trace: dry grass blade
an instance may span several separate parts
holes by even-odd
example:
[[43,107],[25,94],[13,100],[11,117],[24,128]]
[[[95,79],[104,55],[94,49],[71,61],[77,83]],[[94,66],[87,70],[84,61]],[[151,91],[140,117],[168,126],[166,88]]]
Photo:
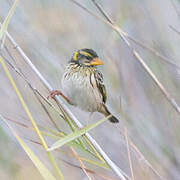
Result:
[[14,130],[6,121],[3,117],[4,116],[0,115],[0,119],[4,121],[7,126],[8,126],[12,133],[19,143],[24,150],[35,166],[39,171],[42,176],[45,180],[55,180],[55,178],[50,172],[39,159],[31,150],[22,140],[17,134]]
[[170,29],[171,29],[179,35],[180,35],[180,31],[179,31],[171,25],[169,25]]
[[[123,35],[130,40],[142,48],[147,50],[153,54],[158,57],[165,62],[170,65],[176,68],[180,69],[180,66],[174,63],[173,64],[173,60],[169,61],[171,60],[167,57],[163,55],[157,51],[153,48],[147,45],[146,45],[142,42],[127,34],[126,32],[122,31]],[[108,15],[101,7],[97,2],[93,0],[94,3],[96,3],[97,7],[101,12],[103,15],[104,17],[105,15],[106,20],[100,17],[93,12],[88,9],[79,3],[74,0],[69,0],[71,1],[78,6],[99,20],[106,24],[112,28],[114,28],[114,26],[116,26],[112,20]]]
[[86,170],[86,167],[85,166],[81,160],[78,156],[78,155],[72,147],[70,147],[71,150],[75,159],[78,161],[82,169],[88,178],[90,180],[92,180],[92,178],[91,178]]
[[[125,32],[121,30],[124,36],[138,45],[143,48],[146,49],[155,55],[163,60],[167,63],[171,65],[176,68],[180,69],[180,66],[176,64],[171,62],[171,61],[168,60],[170,59],[165,56],[159,53],[159,52],[152,48],[144,44],[138,40],[130,36]],[[113,25],[118,26],[115,23],[99,4],[94,0],[90,0],[92,1],[93,1],[93,2],[101,13],[106,19],[107,21]]]
[[[65,133],[61,132],[60,134],[58,131],[58,133],[45,127],[40,127],[42,126],[38,125],[41,129],[44,129],[48,131],[49,133],[44,132],[46,131],[41,131],[42,135],[43,135],[50,138],[54,140],[59,140],[59,138],[61,138],[65,136]],[[72,147],[76,148],[84,153],[86,153],[89,157],[93,157],[97,158],[92,152],[86,149],[79,144],[75,141],[68,143],[68,146],[72,146]],[[32,131],[35,131],[34,128],[27,125],[21,122],[19,122],[8,117],[4,117],[5,119],[14,123],[15,123],[15,124],[28,129]],[[94,161],[89,160],[85,158],[80,157],[80,159],[89,163],[105,169],[108,169],[109,171],[109,167],[105,164],[104,164]],[[40,144],[42,145],[41,142]]]
[[[111,178],[109,177],[94,171],[89,169],[85,168],[86,172],[93,174],[102,178],[106,180],[117,180],[119,179]],[[82,169],[82,167],[75,165],[63,159],[59,159],[62,161],[67,164],[69,164],[69,165],[77,168]],[[23,138],[31,142],[42,146],[43,145],[39,142],[32,140],[33,139]],[[64,153],[67,155],[69,155],[69,156],[74,158],[74,156],[68,152],[65,151]],[[81,161],[82,159],[83,161],[83,158],[79,157]],[[60,152],[58,149],[56,151]]]
[[162,177],[153,167],[149,162],[139,150],[134,144],[131,140],[130,142],[130,146],[134,149],[133,150],[139,154],[141,161],[143,161],[152,171],[159,179],[164,180],[166,179]]
[[175,10],[177,14],[179,19],[180,19],[180,13],[174,1],[175,0],[170,0],[172,5]]
[[[69,0],[71,1],[89,13],[97,18],[101,20],[112,27],[112,29],[116,31],[117,33],[123,40],[126,44],[133,55],[136,59],[141,65],[150,76],[151,78],[159,88],[164,95],[168,101],[177,112],[179,115],[180,113],[180,107],[177,103],[176,101],[169,93],[166,89],[156,77],[151,70],[146,64],[139,54],[131,45],[127,38],[128,34],[123,31],[116,25],[111,23],[111,22],[103,20],[93,13],[79,3],[73,0]],[[96,1],[92,0],[93,3]],[[98,10],[100,7],[101,6],[98,6]],[[95,4],[97,7],[97,2]],[[105,12],[104,10],[101,11]],[[107,16],[106,17],[107,19]]]
[[[67,119],[68,117],[62,108],[57,101],[56,99],[56,102],[57,104],[60,109],[60,111],[56,109],[54,105],[45,97],[34,87],[32,85],[27,79],[23,73],[22,73],[21,69],[16,67],[13,65],[2,55],[3,57],[13,70],[15,70],[15,72],[23,78],[33,92],[36,97],[41,104],[46,113],[48,113],[48,118],[49,116],[50,115],[44,105],[41,101],[40,97],[51,107],[60,115],[63,119],[65,119],[72,131],[75,131],[74,126],[77,128],[77,127],[74,122],[73,124],[73,126],[69,120],[66,120]],[[104,159],[101,156],[96,150],[94,147],[86,137],[86,136],[82,135],[84,136],[82,136],[87,143],[90,147],[95,153],[98,158],[104,163],[105,163]],[[11,54],[7,46],[5,46],[5,49],[11,59],[15,62],[17,62]],[[80,138],[76,139],[78,140],[81,146],[87,150],[88,150],[85,146],[83,142]],[[56,129],[58,128],[56,124],[52,118],[50,119],[56,128]]]
[[[120,169],[108,156],[103,150],[97,142],[93,139],[89,133],[84,134],[91,143],[97,151],[103,158],[106,162],[117,175],[123,180],[130,179],[127,174]],[[39,78],[46,88],[50,91],[54,90],[53,89],[49,83],[47,81],[37,69],[34,65],[26,55],[24,52],[18,45],[10,35],[7,31],[7,36],[10,41],[15,48],[14,49],[22,56],[25,61],[31,68]],[[76,125],[80,128],[84,127],[83,126],[69,109],[59,97],[56,97],[56,99],[59,105],[63,109],[65,113],[69,115]]]
[[[27,106],[15,83],[8,70],[8,69],[1,56],[0,57],[0,62],[3,68],[5,73],[9,80],[20,101],[27,115],[35,130],[35,131],[37,134],[42,143],[44,149],[47,150],[48,148],[48,147],[38,127]],[[56,164],[56,163],[53,157],[50,152],[47,152],[47,155],[51,163],[51,164],[56,172],[60,179],[63,179],[63,176]]]
[[144,44],[138,40],[128,35],[126,35],[127,38],[138,45],[142,48],[147,50],[153,54],[158,57],[162,60],[164,61],[162,62],[165,62],[170,65],[174,67],[175,68],[180,69],[180,66],[179,65],[172,62],[170,62],[174,60],[169,61],[171,60],[167,57],[163,55],[151,47],[148,46]]
[[[74,155],[70,157],[73,157],[79,161],[82,168],[85,173],[88,174],[87,171],[85,166],[82,161],[85,161],[91,163],[89,164],[94,164],[98,166],[99,166],[98,163],[92,163],[91,160],[86,159],[78,156],[78,155],[72,147],[70,145],[70,148],[73,154]],[[5,118],[5,119],[10,121],[16,124],[29,129],[30,130],[34,130],[34,129],[24,124],[19,122],[6,117]],[[44,133],[42,130],[41,132],[42,134],[48,137],[51,137],[57,139],[55,138],[59,138],[58,137],[50,135],[51,134]],[[26,139],[32,142],[37,144],[42,145],[42,144],[36,141],[25,138]],[[89,176],[89,174],[88,177],[90,180],[91,178]],[[101,167],[105,168],[106,167],[100,166]]]
[[[151,168],[151,170],[158,178],[159,179],[164,180],[164,179],[157,171],[151,164],[144,156],[138,148],[132,141],[129,137],[128,140],[129,144],[133,151],[139,155],[141,161],[143,161],[150,170]],[[123,133],[119,127],[116,127],[121,135],[126,139],[125,135]]]
[[129,166],[130,166],[131,176],[132,180],[135,180],[133,170],[131,156],[130,152],[129,143],[127,129],[125,126],[124,131],[126,142],[127,150],[128,154]]
[[165,96],[170,103],[179,114],[180,114],[180,108],[176,101],[175,100],[169,93],[161,83],[156,77],[151,70],[146,64],[142,58],[136,50],[131,46],[130,42],[126,39],[127,33],[124,33],[116,24],[115,25],[111,19],[104,10],[95,0],[91,0],[100,11],[107,20],[109,22],[110,22],[112,26],[111,26],[118,34],[124,41],[127,45],[134,56],[146,71],[150,76],[152,79],[160,89],[161,91]]
[[[12,64],[3,56],[3,57],[13,70],[15,70],[15,71],[19,76],[23,78],[23,80],[27,83],[29,87],[32,91],[37,99],[41,105],[43,109],[56,129],[60,132],[60,129],[59,128],[51,116],[46,107],[43,103],[41,99],[41,98],[57,112],[58,112],[58,113],[64,120],[64,116],[62,116],[60,112],[51,104],[49,100],[42,95],[37,89],[33,87],[31,83],[30,83],[22,72],[21,69],[16,67]],[[5,48],[8,54],[14,61],[15,62],[16,62],[14,58],[11,54],[6,46],[5,47]],[[76,139],[78,140],[81,146],[83,146],[84,149],[87,149],[83,143],[83,142],[80,138]],[[72,126],[72,130],[75,131],[75,130]]]
[[[33,92],[36,97],[40,103],[42,107],[47,114],[47,115],[50,119],[50,120],[58,131],[60,132],[60,130],[49,113],[45,105],[44,105],[39,97],[39,96],[44,100],[45,100],[50,107],[53,107],[56,111],[56,112],[60,113],[59,112],[38,90],[34,88],[31,84],[27,79],[23,73],[22,73],[20,69],[11,64],[5,57],[3,57],[12,69],[15,70],[15,71],[19,76],[23,78]],[[75,143],[75,141],[70,144],[72,144],[77,147],[78,147],[82,150],[86,152],[91,153],[91,155],[92,155],[97,158],[94,153],[93,155],[92,152],[91,152],[83,145],[81,141],[80,142],[78,137],[78,140],[80,144]],[[21,123],[8,118],[7,119],[12,121],[24,127],[29,128],[28,126]],[[5,46],[6,51],[7,51],[11,58],[15,61],[15,60],[11,55],[7,47]],[[59,133],[57,134],[51,130],[49,129],[47,129],[50,132],[54,134],[59,136]],[[101,164],[101,167],[109,169],[107,168],[109,167],[104,166],[107,164],[103,164],[102,166]],[[95,165],[100,166],[100,164],[98,163],[94,163]],[[65,134],[61,132],[62,134],[62,138],[63,136],[64,138]],[[33,130],[35,129],[30,128]],[[43,127],[45,129],[47,128]],[[61,114],[60,115],[61,117]]]
[[[8,61],[6,57],[2,54],[3,59],[4,59],[9,66],[27,83],[29,87],[33,92],[35,95],[36,96],[38,95],[42,99],[52,108],[53,108],[54,111],[58,113],[61,118],[65,118],[63,116],[57,108],[44,96],[34,87],[32,85],[27,79],[20,69],[16,67],[11,63]],[[14,62],[16,62],[15,60],[9,51],[10,50],[6,47],[8,46],[4,46],[6,50],[6,51],[11,58],[12,58]],[[57,126],[53,121],[54,126],[56,126],[57,129],[58,128]],[[43,105],[42,101],[41,102]],[[44,108],[44,105],[43,106]],[[47,112],[47,109],[46,110]],[[49,115],[48,116],[49,118]]]
[[[76,159],[77,159],[80,164],[80,165],[85,173],[89,180],[92,180],[92,178],[91,178],[86,170],[86,168],[82,161],[81,160],[76,152],[73,148],[74,147],[69,146],[71,147],[69,147],[73,154]],[[49,113],[47,109],[44,105],[41,100],[36,93],[34,93],[36,97],[41,105],[43,109],[49,118],[52,123],[59,132],[60,132],[60,131],[59,127],[58,127],[53,119]],[[81,144],[81,141],[80,142]]]
[[[96,172],[92,170],[85,168],[85,170],[89,173],[93,174],[102,178],[106,180],[119,180],[117,179],[111,178],[104,175]],[[69,165],[77,168],[82,169],[81,167],[73,164],[65,160],[61,159],[62,161]]]

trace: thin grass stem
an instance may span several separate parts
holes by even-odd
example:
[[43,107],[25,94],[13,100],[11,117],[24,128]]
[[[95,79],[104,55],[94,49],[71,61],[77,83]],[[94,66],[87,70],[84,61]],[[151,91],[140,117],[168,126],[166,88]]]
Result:
[[35,131],[37,134],[41,142],[43,147],[46,151],[49,159],[51,163],[51,164],[53,167],[59,178],[62,180],[64,179],[62,174],[57,165],[51,153],[49,152],[47,152],[48,147],[38,127],[29,110],[25,102],[16,85],[9,71],[8,70],[8,69],[1,56],[0,57],[0,62],[2,66],[4,71],[10,82],[20,101],[27,115],[35,130]]
[[131,173],[131,179],[134,180],[135,180],[134,176],[132,163],[130,151],[129,144],[128,136],[127,129],[128,128],[124,127],[124,132],[126,141],[126,145],[128,154],[128,159]]
[[[117,166],[108,156],[96,141],[93,139],[89,133],[86,133],[85,135],[94,147],[96,150],[103,158],[106,162],[116,174],[117,174],[119,178],[123,180],[130,179],[130,177]],[[14,47],[15,50],[22,56],[24,60],[31,68],[39,78],[45,87],[50,91],[54,90],[53,89],[46,79],[45,79],[35,66],[26,55],[24,52],[18,45],[10,35],[8,32],[6,33],[8,38]],[[83,126],[69,109],[65,104],[59,97],[55,97],[58,103],[64,111],[64,112],[70,116],[73,121],[79,128],[83,128]]]

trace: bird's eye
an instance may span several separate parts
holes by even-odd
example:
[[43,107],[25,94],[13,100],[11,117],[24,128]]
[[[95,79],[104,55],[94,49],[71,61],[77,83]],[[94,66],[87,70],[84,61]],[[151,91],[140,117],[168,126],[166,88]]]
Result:
[[82,61],[83,64],[89,64],[90,61],[88,59],[84,58]]
[[86,57],[88,61],[92,60],[92,57],[90,56],[86,56]]

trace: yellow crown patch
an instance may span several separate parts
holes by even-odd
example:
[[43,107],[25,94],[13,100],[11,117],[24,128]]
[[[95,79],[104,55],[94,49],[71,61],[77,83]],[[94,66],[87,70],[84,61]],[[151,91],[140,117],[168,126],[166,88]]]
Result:
[[75,60],[76,61],[79,53],[77,52],[75,52],[73,56],[73,60]]
[[84,51],[80,51],[80,54],[90,57],[94,57],[92,55]]

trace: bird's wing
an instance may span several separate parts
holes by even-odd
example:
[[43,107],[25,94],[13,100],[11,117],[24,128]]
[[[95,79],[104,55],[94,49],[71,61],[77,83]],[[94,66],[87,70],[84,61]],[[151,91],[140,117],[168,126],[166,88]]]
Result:
[[103,100],[104,103],[106,103],[107,97],[106,93],[106,89],[103,81],[103,76],[101,72],[97,70],[96,70],[94,74],[95,76],[96,83],[99,91],[101,93]]

